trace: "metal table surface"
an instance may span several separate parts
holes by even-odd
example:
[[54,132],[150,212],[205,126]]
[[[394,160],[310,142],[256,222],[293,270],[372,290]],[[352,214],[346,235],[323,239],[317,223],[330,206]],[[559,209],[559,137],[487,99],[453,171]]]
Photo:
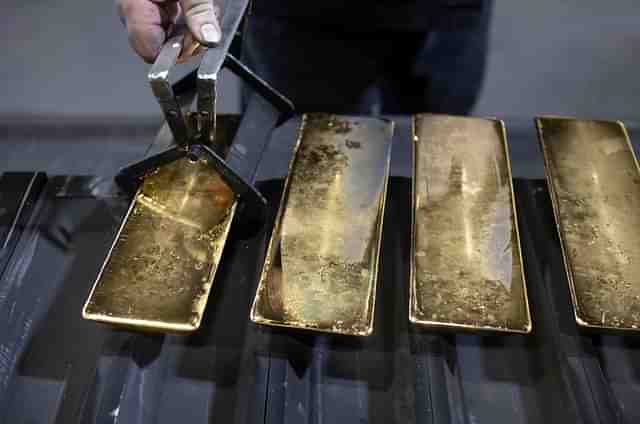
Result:
[[[384,230],[374,334],[366,338],[321,335],[257,326],[248,320],[249,313],[269,235],[265,231],[247,240],[240,240],[234,223],[200,330],[191,336],[151,335],[125,331],[83,320],[80,311],[128,203],[120,197],[58,195],[63,178],[51,174],[75,174],[77,159],[64,160],[65,153],[50,146],[37,153],[38,134],[31,134],[28,142],[10,140],[16,126],[0,141],[11,160],[0,164],[0,170],[49,171],[49,179],[22,228],[0,280],[0,422],[7,423],[297,423],[616,423],[640,423],[640,337],[580,333],[574,323],[567,283],[532,119],[506,119],[534,329],[531,335],[484,335],[427,332],[411,326],[408,317],[410,204],[410,130],[408,117],[397,117]],[[259,171],[260,188],[271,203],[269,220],[273,221],[297,127],[295,118],[276,131]],[[88,161],[82,165],[105,175],[150,149],[136,132],[136,143],[122,145],[121,163],[106,164],[109,154],[95,155],[95,146],[84,146],[84,138],[96,137],[92,131],[73,131],[70,122],[61,140],[79,145],[76,154]],[[50,235],[53,227],[70,227],[68,244],[52,243]],[[626,122],[638,152],[640,139],[638,127]]]

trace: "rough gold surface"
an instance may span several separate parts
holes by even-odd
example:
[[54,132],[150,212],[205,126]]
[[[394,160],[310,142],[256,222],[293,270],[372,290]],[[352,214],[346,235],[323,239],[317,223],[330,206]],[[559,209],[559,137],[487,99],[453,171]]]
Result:
[[153,331],[192,331],[199,326],[235,210],[234,195],[212,167],[203,159],[194,162],[186,157],[162,167],[153,174],[146,177],[134,200],[108,258],[83,311],[85,318]]
[[372,333],[379,250],[393,126],[389,121],[371,118],[340,117],[332,115],[314,114],[305,117],[300,139],[290,170],[260,283],[251,313],[252,320],[258,323],[353,335],[367,335]]
[[510,171],[502,122],[492,120],[423,114],[414,117],[414,211],[410,319],[415,323],[430,326],[520,332],[530,332],[531,322],[522,267]]
[[549,186],[561,238],[577,321],[582,326],[627,330],[638,330],[640,323],[640,171],[623,124],[615,122],[578,120],[561,118],[541,118],[537,120],[541,145],[544,153]]

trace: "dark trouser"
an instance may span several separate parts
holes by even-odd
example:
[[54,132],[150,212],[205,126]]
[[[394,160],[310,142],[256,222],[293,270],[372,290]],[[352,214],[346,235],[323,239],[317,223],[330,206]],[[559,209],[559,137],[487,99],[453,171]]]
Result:
[[322,112],[364,114],[404,114],[422,112],[457,114],[469,114],[478,96],[485,71],[491,3],[487,2],[477,11],[479,15],[472,25],[420,31],[405,31],[394,29],[365,30],[361,24],[356,30],[345,25],[332,24],[322,17],[302,18],[250,15],[243,43],[243,55],[245,60],[257,73],[290,98],[301,112],[318,111]]

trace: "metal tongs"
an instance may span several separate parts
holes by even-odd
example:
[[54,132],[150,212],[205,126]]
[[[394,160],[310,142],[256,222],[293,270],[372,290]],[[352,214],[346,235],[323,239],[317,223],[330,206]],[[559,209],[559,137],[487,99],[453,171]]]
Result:
[[174,87],[170,81],[171,70],[176,64],[182,50],[184,35],[176,35],[166,42],[147,76],[153,92],[160,105],[175,142],[175,147],[131,165],[120,171],[115,180],[123,188],[135,191],[144,177],[161,166],[187,156],[196,160],[204,157],[236,195],[238,202],[238,211],[244,221],[254,228],[262,227],[266,213],[266,200],[251,183],[260,158],[247,150],[262,153],[269,137],[257,137],[253,134],[245,134],[239,129],[234,139],[252,137],[246,144],[233,143],[224,160],[224,147],[215,141],[216,119],[216,85],[221,69],[225,66],[239,77],[280,113],[270,128],[258,128],[264,131],[270,131],[293,114],[294,108],[290,101],[249,69],[229,52],[247,9],[249,0],[228,0],[222,21],[222,38],[217,46],[208,48],[203,55],[197,71],[196,89],[197,95],[197,111],[184,113],[176,94],[177,88],[181,84],[180,92],[193,88],[193,74],[187,76]]

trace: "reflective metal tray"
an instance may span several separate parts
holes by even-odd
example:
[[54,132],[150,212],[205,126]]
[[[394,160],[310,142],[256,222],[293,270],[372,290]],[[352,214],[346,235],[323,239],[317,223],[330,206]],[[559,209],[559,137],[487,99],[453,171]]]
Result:
[[522,262],[506,135],[503,122],[494,120],[426,114],[414,116],[413,129],[414,163],[413,194],[413,219],[410,294],[410,319],[413,323],[432,327],[529,333],[532,327]]
[[561,243],[577,324],[591,329],[638,330],[640,326],[640,169],[624,125],[619,122],[581,120],[556,117],[541,117],[536,120],[540,144],[544,155],[546,175]]
[[251,319],[256,323],[351,335],[364,336],[372,333],[379,257],[393,127],[393,123],[382,119],[315,114],[304,117],[268,250],[260,282],[251,312]]

